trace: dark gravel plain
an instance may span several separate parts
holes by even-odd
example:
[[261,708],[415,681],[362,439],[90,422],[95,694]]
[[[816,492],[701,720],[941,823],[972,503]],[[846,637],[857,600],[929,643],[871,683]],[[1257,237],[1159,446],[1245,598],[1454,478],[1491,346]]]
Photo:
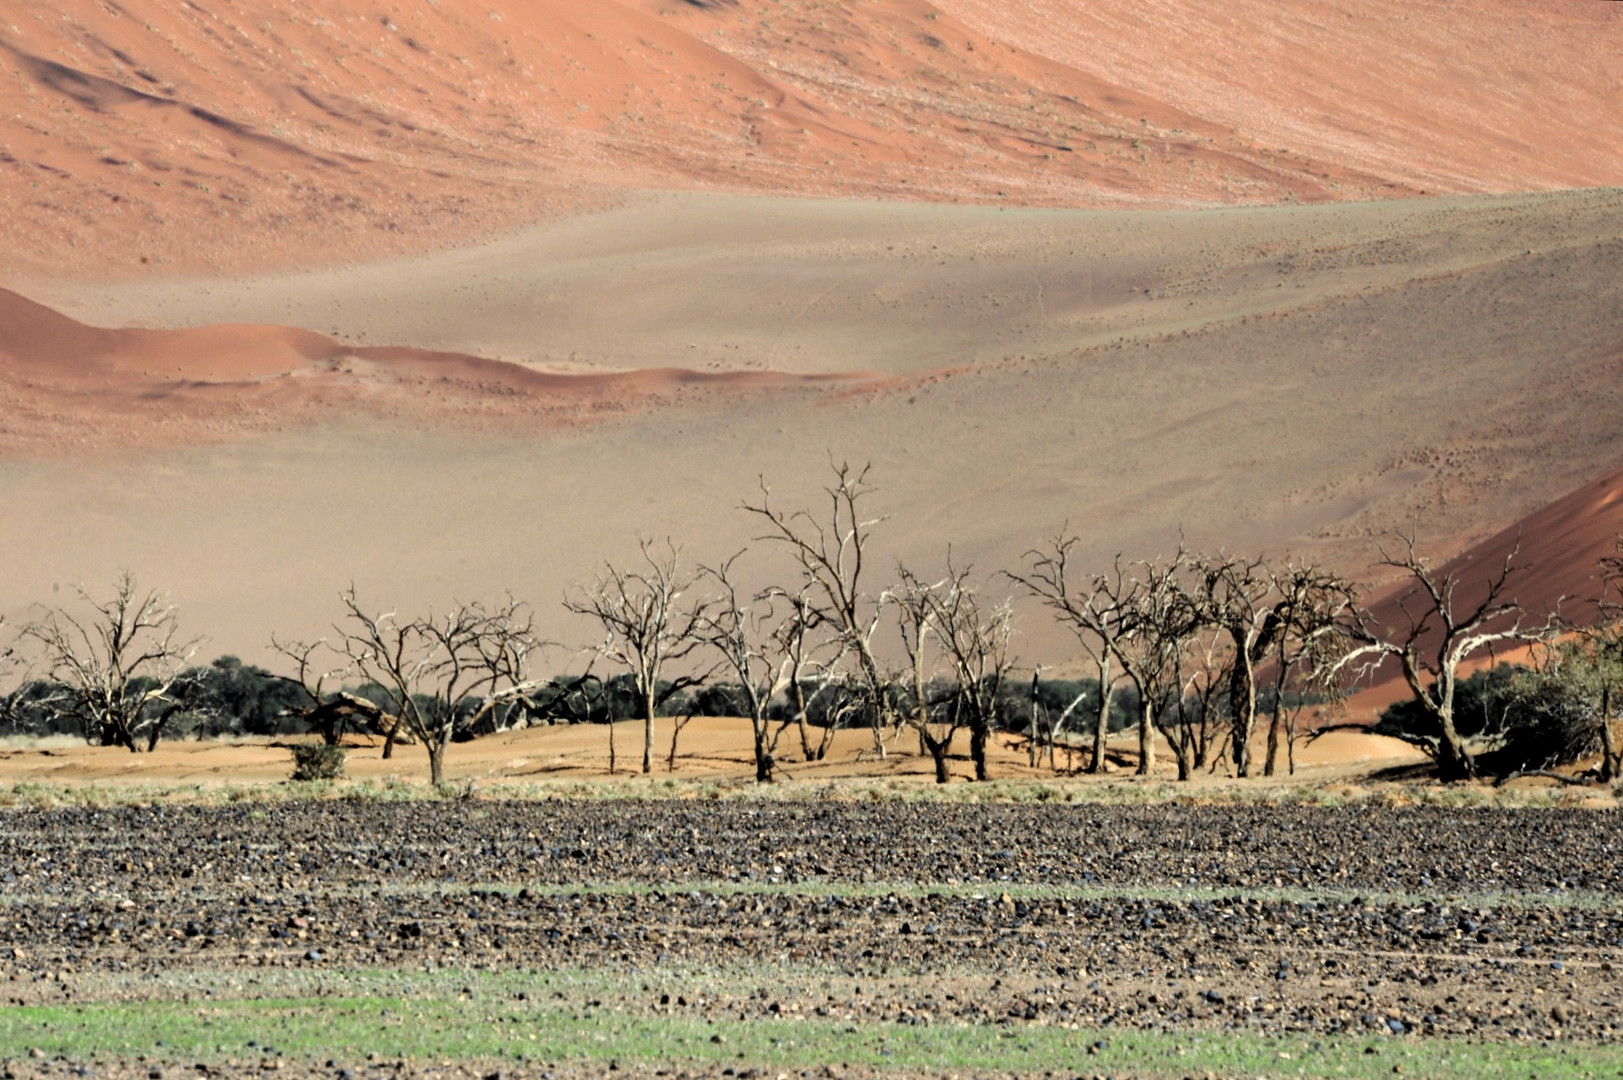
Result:
[[1623,1034],[1623,817],[1613,812],[1378,807],[965,805],[721,800],[717,802],[311,802],[272,806],[14,810],[0,814],[0,999],[20,1004],[94,998],[144,972],[333,968],[834,972],[835,982],[782,978],[772,993],[672,987],[618,1004],[651,1015],[818,1017],[859,1024],[1072,1024],[1094,1028],[1372,1034],[1393,1038],[1545,1039],[1612,1043]]

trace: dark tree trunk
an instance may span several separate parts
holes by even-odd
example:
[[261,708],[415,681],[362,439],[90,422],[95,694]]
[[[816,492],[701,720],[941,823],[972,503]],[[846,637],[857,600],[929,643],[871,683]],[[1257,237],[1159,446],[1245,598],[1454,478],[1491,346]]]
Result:
[[[810,745],[807,715],[807,705],[803,689],[798,678],[792,681],[792,691],[797,723],[802,749],[803,759],[809,762],[814,760],[814,753]],[[818,752],[815,759],[820,760],[822,754]]]
[[989,725],[985,717],[977,716],[972,717],[970,747],[977,782],[985,782],[991,779],[987,758],[987,749],[990,736]]
[[1603,760],[1600,779],[1604,783],[1609,783],[1618,778],[1618,757],[1614,744],[1612,728],[1612,711],[1611,688],[1603,686],[1600,725],[1600,731],[1603,753]]
[[1109,684],[1109,662],[1108,658],[1099,665],[1100,683],[1100,702],[1094,734],[1092,757],[1087,772],[1095,774],[1102,772],[1104,767],[1111,703],[1111,688]]
[[1476,774],[1474,763],[1463,745],[1453,721],[1451,710],[1438,712],[1437,718],[1441,731],[1438,747],[1438,769],[1439,779],[1445,782],[1453,782],[1474,779]]
[[[1250,776],[1251,760],[1250,745],[1255,719],[1255,685],[1250,663],[1244,655],[1236,655],[1230,677],[1230,706],[1233,716],[1232,754],[1237,778],[1246,778]],[[1243,638],[1236,638],[1236,649],[1243,649]]]
[[772,782],[775,762],[767,743],[764,717],[753,721],[754,729],[754,748],[756,768],[756,779],[759,784]]
[[[645,691],[642,704],[644,727],[644,745],[641,771],[645,774],[651,774],[654,749],[656,704],[654,698],[654,692],[651,688]],[[673,742],[673,760],[675,750]]]

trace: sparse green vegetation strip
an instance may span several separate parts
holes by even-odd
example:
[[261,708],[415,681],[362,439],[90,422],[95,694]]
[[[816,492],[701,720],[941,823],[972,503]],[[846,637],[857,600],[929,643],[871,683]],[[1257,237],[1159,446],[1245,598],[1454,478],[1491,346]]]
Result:
[[898,1072],[970,1070],[1034,1073],[1057,1068],[1135,1075],[1391,1076],[1399,1065],[1405,1074],[1436,1077],[1613,1076],[1623,1069],[1623,1047],[1590,1045],[1257,1035],[1240,1032],[1176,1033],[1071,1029],[1062,1026],[969,1024],[855,1026],[836,1020],[657,1016],[646,1012],[663,995],[702,980],[708,992],[747,994],[777,974],[722,976],[653,971],[637,974],[364,972],[277,980],[286,996],[246,997],[210,992],[190,1000],[153,1000],[12,1008],[0,1012],[0,1059],[27,1059],[33,1052],[77,1062],[138,1057],[183,1064],[266,1059],[361,1061],[371,1055],[395,1059],[509,1059],[516,1062],[653,1063],[699,1067],[857,1067]]

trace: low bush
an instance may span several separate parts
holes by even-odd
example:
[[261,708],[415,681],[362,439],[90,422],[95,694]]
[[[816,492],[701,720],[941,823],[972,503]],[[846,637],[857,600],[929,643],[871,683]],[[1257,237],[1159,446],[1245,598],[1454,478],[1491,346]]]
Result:
[[296,781],[314,781],[342,779],[345,773],[347,751],[344,747],[317,743],[313,744],[298,744],[290,747],[295,767],[290,779]]

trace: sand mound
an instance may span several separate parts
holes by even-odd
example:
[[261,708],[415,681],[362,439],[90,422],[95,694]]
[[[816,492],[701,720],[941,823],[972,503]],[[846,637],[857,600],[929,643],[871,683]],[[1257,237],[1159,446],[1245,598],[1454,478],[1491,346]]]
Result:
[[[153,753],[134,755],[120,748],[91,747],[66,738],[0,740],[0,783],[40,782],[68,788],[83,786],[197,785],[203,788],[285,781],[291,770],[290,755],[283,740],[164,741]],[[447,777],[456,781],[531,784],[602,780],[610,776],[609,726],[594,724],[540,727],[496,734],[449,747],[446,758]],[[616,774],[626,784],[655,787],[663,780],[723,779],[746,783],[754,778],[749,721],[736,718],[694,717],[676,739],[677,757],[670,759],[674,720],[658,720],[655,772],[647,778],[638,773],[643,732],[640,720],[615,724]],[[910,731],[887,735],[887,757],[878,759],[867,729],[835,731],[821,760],[804,756],[794,728],[781,733],[778,778],[791,784],[837,781],[934,784],[933,764]],[[1355,777],[1402,760],[1419,759],[1419,753],[1394,739],[1340,731],[1297,747],[1298,776],[1243,782],[1243,786]],[[400,746],[390,760],[381,757],[381,740],[351,737],[346,772],[356,781],[426,780],[428,759],[419,746]],[[1055,780],[1046,762],[1033,769],[1018,737],[1002,736],[993,739],[987,753],[994,777],[1007,781]],[[954,783],[973,779],[966,734],[960,733],[948,760]],[[1119,764],[1104,782],[1127,780],[1137,743],[1125,735],[1111,743]],[[1201,773],[1187,791],[1193,792],[1232,784],[1221,766],[1213,773]],[[1168,746],[1162,741],[1155,779],[1166,780],[1176,774]],[[819,747],[825,732],[811,728],[810,746]],[[1067,757],[1062,750],[1057,763],[1064,769]]]
[[14,293],[0,288],[0,394],[9,414],[0,424],[0,445],[14,451],[61,452],[66,434],[77,446],[156,446],[214,440],[257,430],[301,425],[323,417],[361,413],[426,420],[470,419],[509,426],[541,423],[552,427],[625,414],[693,392],[722,393],[812,385],[846,385],[851,379],[788,376],[770,372],[703,373],[673,368],[600,374],[561,374],[464,354],[388,346],[356,347],[310,331],[267,325],[219,325],[177,330],[105,329],[85,325]]

